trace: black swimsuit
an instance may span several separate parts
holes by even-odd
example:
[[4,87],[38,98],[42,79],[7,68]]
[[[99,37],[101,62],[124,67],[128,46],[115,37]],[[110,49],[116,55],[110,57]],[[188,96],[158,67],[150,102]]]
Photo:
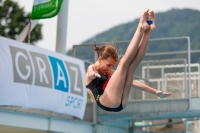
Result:
[[123,109],[122,102],[119,107],[115,108],[110,108],[105,106],[100,103],[99,99],[102,94],[103,94],[104,90],[102,89],[104,84],[108,79],[108,75],[107,74],[105,75],[100,74],[101,76],[101,78],[98,78],[98,77],[92,80],[86,87],[87,88],[89,88],[92,92],[95,98],[97,105],[101,108],[107,111],[116,112],[118,112],[122,110]]

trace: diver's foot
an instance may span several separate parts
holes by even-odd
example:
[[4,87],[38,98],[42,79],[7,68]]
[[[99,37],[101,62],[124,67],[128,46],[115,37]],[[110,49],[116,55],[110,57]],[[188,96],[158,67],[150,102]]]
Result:
[[149,30],[152,31],[156,29],[155,22],[156,17],[153,11],[150,11],[148,14],[148,21],[152,21],[152,25],[151,23],[150,26]]
[[141,31],[145,31],[149,29],[150,27],[148,23],[147,24],[147,19],[149,14],[148,13],[149,9],[147,9],[142,15],[139,22],[139,27]]

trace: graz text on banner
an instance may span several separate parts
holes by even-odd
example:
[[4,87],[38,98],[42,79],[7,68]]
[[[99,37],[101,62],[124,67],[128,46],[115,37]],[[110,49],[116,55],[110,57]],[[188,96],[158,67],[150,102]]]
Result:
[[84,62],[80,60],[57,53],[15,41],[1,37],[0,38],[0,98],[0,105],[4,105],[25,106],[25,107],[43,109],[54,111],[59,113],[63,113],[78,117],[78,118],[82,119],[84,115],[87,99],[87,93],[84,84],[84,79],[85,71]]

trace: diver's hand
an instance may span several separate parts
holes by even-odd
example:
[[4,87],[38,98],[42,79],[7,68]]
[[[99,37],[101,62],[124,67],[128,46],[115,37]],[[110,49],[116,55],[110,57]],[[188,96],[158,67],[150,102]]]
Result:
[[97,70],[96,70],[95,66],[92,66],[92,76],[100,78],[101,77]]
[[171,96],[173,94],[170,92],[158,91],[157,90],[156,94],[158,97],[163,98]]

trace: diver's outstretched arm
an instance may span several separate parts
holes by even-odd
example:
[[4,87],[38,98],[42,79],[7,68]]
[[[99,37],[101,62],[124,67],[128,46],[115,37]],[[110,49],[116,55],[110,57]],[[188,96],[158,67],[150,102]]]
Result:
[[158,90],[155,89],[139,81],[135,80],[134,79],[132,85],[138,89],[144,91],[154,94],[161,98],[164,98],[172,95],[172,93],[170,92],[166,92]]

